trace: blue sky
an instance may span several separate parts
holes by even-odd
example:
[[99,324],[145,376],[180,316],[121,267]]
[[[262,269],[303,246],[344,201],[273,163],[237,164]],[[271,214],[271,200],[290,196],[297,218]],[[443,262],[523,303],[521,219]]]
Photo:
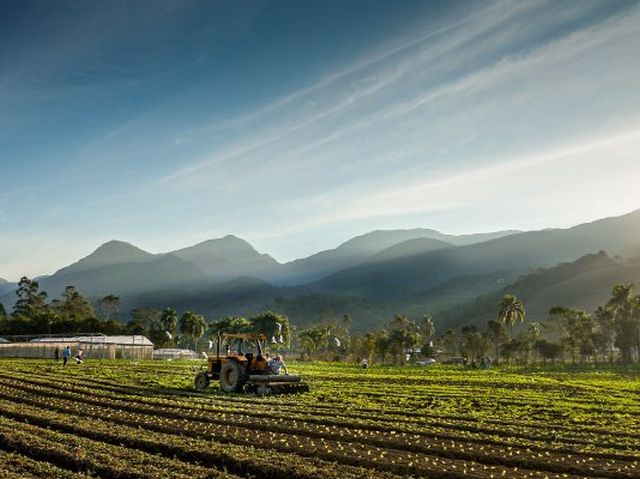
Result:
[[375,229],[428,227],[451,233],[567,226],[640,208],[640,90],[640,4],[636,1],[527,2],[317,1],[211,2],[159,1],[7,1],[0,8],[0,278],[51,273],[115,237],[156,253],[233,233],[283,262],[334,246],[353,236]]

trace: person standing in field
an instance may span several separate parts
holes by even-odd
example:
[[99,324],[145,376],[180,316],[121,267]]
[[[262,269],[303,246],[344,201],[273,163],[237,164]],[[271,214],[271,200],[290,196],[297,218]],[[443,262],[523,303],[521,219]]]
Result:
[[83,350],[81,349],[79,349],[76,356],[75,355],[76,363],[77,364],[81,364],[83,361],[82,357],[83,353]]
[[56,363],[58,362],[60,358],[60,354],[59,347],[56,346],[55,350],[54,351],[54,359]]
[[71,351],[70,346],[67,346],[63,351],[63,366],[67,366],[66,365],[68,361],[71,356]]

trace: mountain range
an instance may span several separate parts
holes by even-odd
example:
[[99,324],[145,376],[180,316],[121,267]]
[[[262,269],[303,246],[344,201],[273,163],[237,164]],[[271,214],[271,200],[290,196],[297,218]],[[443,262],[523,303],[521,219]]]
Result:
[[[416,316],[431,312],[439,326],[482,320],[495,315],[495,304],[506,291],[520,292],[533,315],[543,315],[557,301],[563,300],[574,306],[592,307],[595,299],[605,298],[614,282],[640,277],[638,262],[628,259],[640,256],[640,214],[639,210],[626,215],[604,219],[569,228],[525,232],[507,231],[469,235],[447,235],[431,229],[378,230],[353,238],[335,248],[287,263],[280,263],[270,256],[257,251],[247,242],[233,235],[206,241],[193,246],[161,254],[152,254],[125,242],[111,241],[100,246],[91,254],[49,276],[38,279],[41,287],[55,297],[68,285],[73,285],[92,300],[113,293],[121,298],[122,319],[126,319],[126,312],[135,307],[174,307],[181,311],[193,309],[213,319],[226,315],[250,314],[269,308],[288,314],[294,324],[301,326],[350,314],[355,328],[362,330],[378,326],[400,312]],[[15,284],[0,280],[0,300],[8,309],[13,304]],[[558,267],[569,276],[557,282]],[[536,283],[536,287],[529,290],[522,286]]]

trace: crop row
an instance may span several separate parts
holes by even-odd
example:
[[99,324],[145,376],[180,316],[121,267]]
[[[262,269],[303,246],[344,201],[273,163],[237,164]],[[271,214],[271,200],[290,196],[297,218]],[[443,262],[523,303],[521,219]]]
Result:
[[[566,431],[569,436],[583,436],[592,434],[599,444],[609,435],[636,439],[640,438],[640,434],[636,434],[628,430],[628,422],[625,431],[603,431],[602,426],[592,428],[570,424],[566,425],[546,422],[542,425],[537,421],[514,421],[504,420],[508,413],[500,410],[500,417],[491,419],[471,416],[463,416],[435,411],[428,413],[403,412],[384,411],[384,417],[380,417],[380,412],[360,409],[342,411],[329,408],[320,410],[312,408],[305,404],[287,405],[279,402],[276,414],[305,414],[310,417],[343,417],[349,421],[360,419],[370,419],[373,412],[377,417],[378,421],[391,423],[395,426],[405,422],[408,426],[434,423],[446,424],[450,422],[453,427],[465,428],[466,422],[472,430],[479,424],[485,427],[492,424],[496,425],[496,430],[486,432],[503,434],[513,426],[519,434],[528,430],[535,436],[545,435],[542,430],[552,431],[555,437],[561,431]],[[243,413],[270,414],[256,407],[256,399],[240,401],[233,397],[208,396],[204,398],[192,395],[181,401],[191,409],[199,407],[210,409],[216,405],[227,410],[239,411]],[[128,399],[135,402],[152,401],[156,403],[164,402],[178,407],[183,396],[157,397],[140,396],[146,391],[121,390],[116,387],[105,389],[105,385],[95,386],[100,389],[87,388],[95,393],[98,389],[104,395],[110,391],[115,395],[124,400]],[[66,382],[72,388],[87,389],[85,382]],[[37,383],[60,386],[58,382],[45,380]],[[5,376],[12,379],[21,380],[18,376]],[[235,407],[229,408],[230,402]]]
[[[520,446],[535,452],[555,451],[560,453],[577,454],[583,453],[589,456],[611,459],[634,460],[639,457],[618,443],[606,444],[603,435],[592,438],[590,442],[574,437],[569,439],[577,444],[557,444],[561,439],[557,435],[552,438],[556,443],[547,442],[550,437],[532,435],[528,440],[512,437],[505,438],[506,431],[490,430],[479,428],[472,432],[460,430],[461,426],[453,422],[448,426],[433,420],[427,427],[404,428],[393,424],[374,424],[360,423],[350,418],[343,420],[301,416],[289,413],[286,417],[271,417],[265,412],[240,411],[236,409],[230,410],[222,406],[208,409],[191,409],[184,406],[176,407],[162,403],[150,402],[141,398],[137,401],[111,396],[105,396],[99,391],[90,391],[78,388],[71,392],[63,392],[43,384],[27,385],[18,381],[12,382],[2,378],[0,382],[10,389],[12,395],[16,389],[40,396],[54,397],[97,405],[103,405],[127,411],[136,412],[177,419],[247,427],[252,429],[276,432],[288,432],[292,430],[312,436],[330,438],[349,438],[377,445],[389,442],[382,437],[392,437],[396,445],[401,438],[413,449],[420,447],[420,441],[438,439],[444,442],[459,441],[498,446]],[[631,442],[626,448],[637,443]]]
[[[447,459],[476,462],[490,468],[495,465],[533,469],[561,473],[580,473],[602,477],[635,477],[637,465],[635,461],[621,461],[597,459],[592,456],[563,455],[546,452],[534,454],[529,450],[493,447],[489,445],[473,445],[450,441],[435,441],[417,437],[393,435],[387,436],[355,435],[360,431],[352,431],[352,436],[339,435],[344,440],[336,440],[334,434],[305,430],[301,424],[294,434],[292,429],[279,428],[272,424],[265,426],[257,422],[241,428],[228,423],[214,423],[197,421],[187,418],[178,419],[93,405],[69,404],[69,399],[45,398],[34,401],[20,394],[17,398],[24,403],[32,403],[68,413],[74,412],[84,417],[102,418],[123,425],[133,425],[149,430],[166,433],[179,430],[183,436],[204,437],[240,445],[252,445],[251,430],[261,429],[263,444],[255,446],[306,455],[310,450],[314,456],[320,453],[327,459],[346,464],[353,464],[353,459],[377,469],[404,473],[415,472],[428,473],[435,462]],[[388,462],[392,464],[391,470],[387,466]]]
[[[125,463],[138,464],[140,460],[134,456],[140,454],[161,460],[181,460],[167,469],[168,477],[175,477],[173,471],[185,469],[185,463],[200,464],[212,467],[211,474],[220,474],[220,468],[241,476],[249,476],[257,478],[288,477],[295,479],[347,478],[354,479],[371,477],[370,472],[358,467],[347,467],[313,457],[308,459],[291,454],[257,450],[251,445],[241,447],[217,441],[212,438],[192,438],[180,431],[164,432],[146,430],[135,424],[120,424],[112,418],[85,417],[40,409],[24,403],[16,403],[0,400],[1,422],[11,420],[29,422],[26,426],[21,423],[14,423],[14,427],[26,438],[14,450],[33,450],[33,444],[50,431],[51,436],[44,440],[42,458],[48,460],[55,459],[57,464],[75,470],[93,470],[89,464],[57,459],[56,443],[66,444],[70,438],[88,442],[92,457],[96,457],[95,452],[101,449],[108,455],[117,454],[118,447],[123,449],[123,454],[130,453],[133,457],[126,458]],[[395,478],[392,474],[381,473],[377,477]],[[262,440],[258,434],[251,438],[256,443]],[[115,471],[105,477],[119,477]]]

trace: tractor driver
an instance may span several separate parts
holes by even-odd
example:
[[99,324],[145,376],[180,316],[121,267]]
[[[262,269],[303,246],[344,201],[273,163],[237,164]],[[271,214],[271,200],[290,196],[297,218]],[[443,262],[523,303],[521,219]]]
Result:
[[277,355],[268,362],[268,366],[270,374],[279,375],[281,370],[284,370],[284,374],[288,374],[287,368],[285,364],[281,355]]

